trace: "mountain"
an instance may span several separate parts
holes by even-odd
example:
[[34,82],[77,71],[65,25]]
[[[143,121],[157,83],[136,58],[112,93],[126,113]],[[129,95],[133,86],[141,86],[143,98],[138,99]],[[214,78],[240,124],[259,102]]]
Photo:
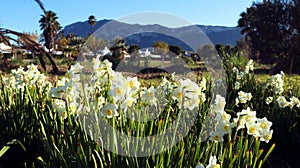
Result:
[[78,22],[68,25],[64,29],[64,34],[66,35],[72,33],[78,36],[85,37],[93,31],[96,37],[100,37],[107,40],[113,40],[116,36],[120,37],[125,38],[127,44],[138,44],[142,48],[147,48],[152,46],[155,41],[162,41],[166,42],[170,45],[176,45],[180,46],[186,50],[192,50],[199,47],[201,45],[211,43],[216,44],[235,45],[237,40],[243,37],[240,33],[240,28],[235,27],[215,26],[194,25],[181,27],[177,28],[170,28],[156,24],[150,25],[131,24],[120,22],[113,20],[99,20],[94,27],[90,26],[87,21],[83,22]]

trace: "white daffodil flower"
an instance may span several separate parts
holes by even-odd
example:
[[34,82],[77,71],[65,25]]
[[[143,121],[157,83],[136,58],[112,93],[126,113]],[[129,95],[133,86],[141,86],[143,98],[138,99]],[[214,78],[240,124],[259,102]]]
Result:
[[117,116],[119,115],[117,111],[117,105],[111,103],[107,103],[102,109],[101,107],[101,112],[102,116],[104,116],[108,118],[112,118],[113,116]]
[[217,160],[216,156],[210,156],[209,163],[206,167],[207,168],[220,168],[220,164],[217,164]]
[[260,136],[260,141],[263,141],[267,143],[272,139],[273,131],[274,130],[270,130],[266,132],[264,132],[266,133]]
[[272,101],[273,103],[273,97],[269,96],[270,97],[267,97],[265,101],[268,106]]
[[279,96],[276,100],[277,102],[279,107],[282,108],[286,108],[284,107],[288,106],[288,102],[284,96]]
[[210,137],[208,138],[212,141],[217,142],[223,142],[224,141],[223,137],[224,135],[224,131],[213,131],[211,132],[210,133]]

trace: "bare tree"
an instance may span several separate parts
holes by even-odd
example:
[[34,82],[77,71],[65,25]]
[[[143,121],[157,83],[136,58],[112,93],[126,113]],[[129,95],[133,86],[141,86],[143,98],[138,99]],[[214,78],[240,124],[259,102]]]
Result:
[[11,30],[2,28],[0,28],[0,37],[4,42],[5,43],[11,46],[12,46],[10,42],[10,41],[14,41],[16,42],[18,41],[10,36],[11,35],[12,35],[16,36],[23,41],[24,45],[24,47],[31,50],[32,52],[36,52],[38,56],[40,63],[44,70],[46,70],[46,63],[44,59],[44,57],[45,55],[50,62],[52,66],[52,69],[53,73],[58,73],[58,69],[50,53],[47,52],[40,46],[41,45],[32,39],[26,34]]

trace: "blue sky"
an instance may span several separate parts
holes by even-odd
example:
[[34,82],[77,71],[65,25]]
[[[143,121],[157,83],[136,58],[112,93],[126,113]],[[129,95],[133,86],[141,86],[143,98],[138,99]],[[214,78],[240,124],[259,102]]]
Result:
[[[60,24],[63,27],[69,24],[79,21],[86,21],[90,15],[94,15],[97,20],[106,19],[116,19],[130,14],[148,11],[154,11],[167,13],[176,15],[193,24],[213,25],[230,26],[236,26],[239,18],[239,14],[252,4],[253,0],[175,0],[153,0],[149,1],[135,0],[105,0],[107,1],[99,0],[41,0],[45,6],[46,10],[52,10],[58,15]],[[41,17],[42,11],[34,0],[2,0],[0,7],[0,25],[1,27],[13,29],[19,31],[32,32],[37,31],[40,33],[38,21]]]

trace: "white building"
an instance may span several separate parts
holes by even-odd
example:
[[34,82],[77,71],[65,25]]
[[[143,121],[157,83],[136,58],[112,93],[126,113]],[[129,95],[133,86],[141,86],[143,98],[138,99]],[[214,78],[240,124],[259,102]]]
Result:
[[3,53],[11,53],[12,51],[12,47],[9,46],[3,43],[0,43],[0,52]]

